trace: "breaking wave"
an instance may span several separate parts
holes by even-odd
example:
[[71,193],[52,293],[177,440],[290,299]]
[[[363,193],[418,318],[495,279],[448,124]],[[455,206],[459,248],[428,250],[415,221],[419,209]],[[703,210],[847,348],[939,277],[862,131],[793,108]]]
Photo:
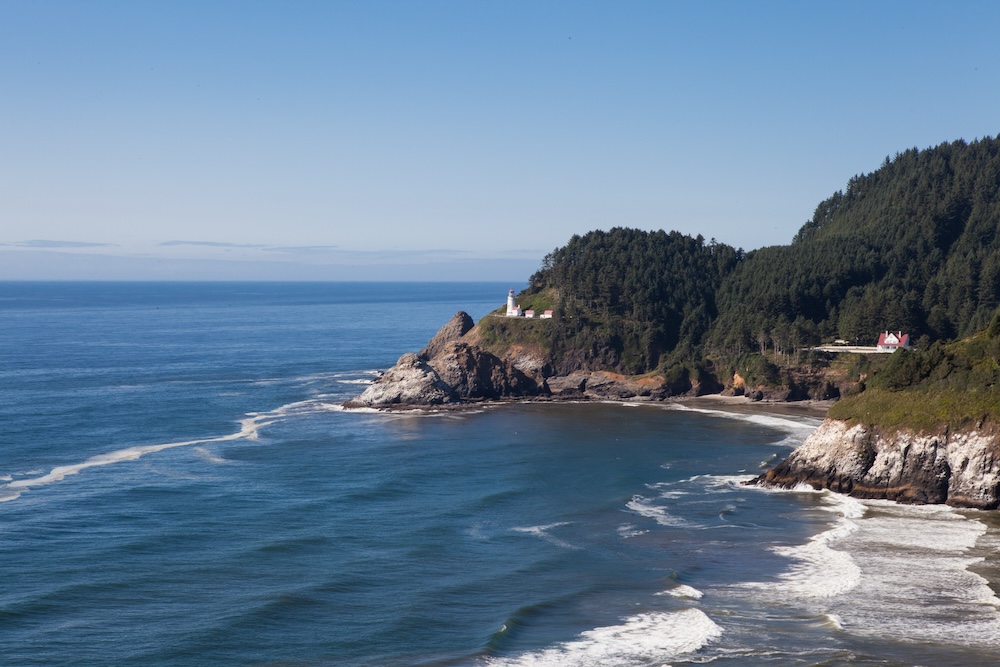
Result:
[[581,633],[578,638],[543,650],[506,658],[490,658],[485,662],[492,667],[628,667],[644,665],[660,665],[696,651],[722,635],[722,629],[703,612],[696,608],[672,612],[645,613],[627,618],[622,624],[597,628]]

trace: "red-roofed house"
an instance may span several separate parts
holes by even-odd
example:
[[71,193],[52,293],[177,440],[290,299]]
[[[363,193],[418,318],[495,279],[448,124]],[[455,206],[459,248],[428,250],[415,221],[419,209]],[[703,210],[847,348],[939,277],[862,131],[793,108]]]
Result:
[[877,351],[889,353],[894,352],[899,349],[909,349],[909,335],[900,332],[894,333],[886,331],[880,335],[877,345]]

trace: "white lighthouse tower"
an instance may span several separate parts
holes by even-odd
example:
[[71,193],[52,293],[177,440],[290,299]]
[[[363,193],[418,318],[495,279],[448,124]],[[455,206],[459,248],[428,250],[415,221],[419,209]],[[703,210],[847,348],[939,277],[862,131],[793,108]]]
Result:
[[510,289],[508,295],[506,317],[521,317],[521,310],[520,306],[515,304],[515,299],[514,290]]

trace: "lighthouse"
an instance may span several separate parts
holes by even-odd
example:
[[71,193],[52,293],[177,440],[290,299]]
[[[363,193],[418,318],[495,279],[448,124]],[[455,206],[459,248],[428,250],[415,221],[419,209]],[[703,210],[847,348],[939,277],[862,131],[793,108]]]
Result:
[[506,316],[511,317],[521,317],[521,311],[520,306],[515,304],[515,299],[514,290],[510,288],[508,296]]

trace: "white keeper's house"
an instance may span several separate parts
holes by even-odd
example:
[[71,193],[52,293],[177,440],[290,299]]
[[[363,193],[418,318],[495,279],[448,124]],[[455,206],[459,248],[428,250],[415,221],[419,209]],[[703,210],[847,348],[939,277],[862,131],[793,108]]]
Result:
[[909,334],[904,334],[900,332],[895,333],[886,331],[880,334],[876,349],[879,352],[894,352],[899,349],[909,349]]

